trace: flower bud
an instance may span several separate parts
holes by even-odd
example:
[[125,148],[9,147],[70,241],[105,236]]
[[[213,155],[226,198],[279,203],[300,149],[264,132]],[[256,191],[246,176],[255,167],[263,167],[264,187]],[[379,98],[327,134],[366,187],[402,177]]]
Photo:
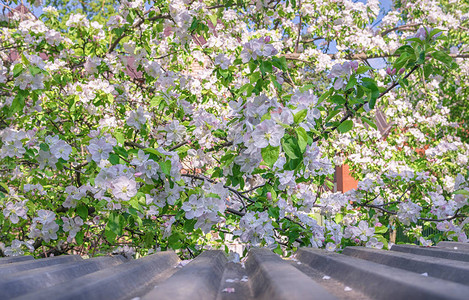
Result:
[[386,73],[391,76],[396,74],[396,69],[394,68],[392,69],[389,67],[386,68]]

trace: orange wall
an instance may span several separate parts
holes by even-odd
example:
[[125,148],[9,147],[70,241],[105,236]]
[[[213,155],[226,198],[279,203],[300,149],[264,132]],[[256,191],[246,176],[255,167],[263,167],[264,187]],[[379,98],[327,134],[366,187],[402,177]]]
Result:
[[358,184],[358,181],[353,178],[350,174],[349,166],[345,164],[343,165],[335,168],[335,176],[337,187],[337,191],[346,192],[352,189],[356,189]]

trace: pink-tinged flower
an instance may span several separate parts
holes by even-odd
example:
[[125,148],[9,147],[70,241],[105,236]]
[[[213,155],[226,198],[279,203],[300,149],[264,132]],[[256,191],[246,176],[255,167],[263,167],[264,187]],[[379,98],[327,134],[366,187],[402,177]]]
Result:
[[204,204],[203,200],[198,197],[198,196],[194,194],[189,197],[189,201],[184,202],[181,208],[187,213],[185,215],[187,219],[191,219],[201,217],[204,212]]
[[259,56],[263,56],[268,57],[277,54],[277,50],[270,44],[267,44],[260,42],[258,44],[257,42],[257,47],[256,51]]
[[42,224],[46,224],[54,222],[56,214],[53,212],[48,210],[44,210],[42,209],[38,211],[37,210],[38,217],[36,217],[32,220],[35,221],[36,221]]
[[81,229],[82,224],[83,226],[83,220],[78,216],[74,218],[72,218],[62,217],[63,222],[64,222],[62,227],[65,232],[69,232],[69,235],[67,239],[70,242],[76,235]]
[[438,230],[445,232],[451,231],[455,231],[456,229],[453,223],[448,221],[445,221],[438,223],[437,226],[436,226]]
[[24,201],[15,203],[11,202],[8,202],[3,210],[3,215],[4,213],[5,218],[10,218],[10,220],[13,224],[17,224],[19,222],[19,218],[27,219],[26,212],[27,214],[28,209],[25,205],[25,204],[27,200]]
[[253,48],[251,44],[248,43],[244,45],[244,49],[242,51],[240,55],[242,59],[242,62],[245,63],[249,62],[252,59],[257,59],[257,52]]
[[89,22],[86,16],[78,13],[78,14],[71,14],[66,24],[67,27],[89,27]]
[[358,225],[359,235],[359,239],[363,241],[367,241],[368,239],[368,237],[370,237],[374,234],[375,230],[373,227],[369,227],[368,223],[366,221],[362,220],[363,221],[360,221]]
[[112,185],[112,192],[115,198],[125,201],[127,201],[137,194],[137,185],[136,181],[125,176],[120,176],[120,177],[113,181],[111,185]]
[[431,247],[433,243],[431,240],[425,240],[425,238],[421,237],[420,236],[419,240],[422,246],[427,247]]
[[173,121],[165,126],[165,130],[167,133],[167,142],[171,143],[174,142],[178,143],[182,142],[184,137],[186,133],[186,127],[180,124],[178,120],[173,120]]
[[72,151],[72,147],[62,140],[59,140],[54,146],[50,148],[51,153],[58,159],[61,158],[65,160],[69,160],[69,155],[70,155]]
[[4,254],[7,256],[20,256],[24,255],[24,251],[20,248],[26,243],[16,239],[14,241],[13,239],[11,246],[6,247],[4,251]]
[[270,37],[265,38],[261,38],[252,40],[244,44],[244,47],[240,55],[242,59],[243,63],[246,63],[253,59],[255,60],[259,56],[269,57],[277,54],[278,52],[273,45],[267,43],[270,41]]
[[41,232],[42,237],[45,242],[49,242],[51,239],[54,240],[58,238],[57,233],[58,229],[59,231],[59,226],[58,224],[54,222],[50,222],[43,225]]
[[89,145],[87,147],[88,150],[91,155],[91,159],[94,161],[98,163],[102,160],[105,160],[109,158],[109,154],[113,151],[113,147],[112,144],[108,143],[105,138],[96,138],[91,140]]
[[346,82],[349,78],[352,73],[352,63],[347,61],[342,64],[335,64],[332,68],[329,75],[328,74],[328,78],[332,78],[330,79],[336,78],[335,82],[334,83],[334,89],[339,89],[343,88],[346,84]]
[[11,143],[5,143],[1,149],[0,153],[0,157],[12,157],[21,158],[26,151],[26,150],[23,146],[22,142],[18,140],[15,141]]
[[39,163],[39,167],[40,169],[44,169],[47,166],[49,166],[55,169],[55,165],[58,161],[59,160],[48,151],[39,150],[37,160]]
[[139,106],[136,111],[134,111],[130,112],[129,116],[126,121],[127,125],[128,125],[137,129],[140,129],[143,124],[145,124],[149,116],[148,112],[144,111],[143,107]]
[[97,73],[98,69],[98,67],[101,63],[102,59],[101,59],[98,57],[88,57],[84,65],[85,70],[88,74],[92,74]]
[[254,145],[259,148],[265,148],[270,144],[271,146],[276,147],[280,145],[281,138],[284,136],[285,130],[283,127],[277,124],[271,120],[265,120],[257,126],[252,134],[254,141]]
[[214,60],[215,65],[219,65],[221,69],[225,70],[229,69],[228,68],[232,63],[232,58],[225,55],[226,54],[221,53],[215,57],[215,62]]
[[149,154],[145,154],[145,152],[144,151],[140,149],[138,152],[137,157],[134,158],[131,162],[131,164],[138,167],[138,166],[142,166],[149,158]]
[[384,245],[381,241],[380,243],[377,238],[373,237],[366,243],[365,247],[371,248],[382,249]]
[[334,252],[337,248],[337,245],[331,242],[328,242],[326,245],[326,250],[330,252]]

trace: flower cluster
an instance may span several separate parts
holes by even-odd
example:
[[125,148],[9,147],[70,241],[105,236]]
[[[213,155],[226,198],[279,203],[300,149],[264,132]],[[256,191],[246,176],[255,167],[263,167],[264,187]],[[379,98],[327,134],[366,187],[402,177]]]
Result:
[[[215,6],[209,1],[168,1],[147,6],[143,0],[123,1],[117,7],[104,3],[98,15],[92,9],[76,14],[61,6],[45,8],[39,18],[18,11],[2,17],[0,68],[0,231],[3,242],[0,255],[39,254],[39,245],[47,254],[83,251],[95,254],[117,252],[132,256],[173,249],[183,258],[236,243],[246,246],[265,246],[287,255],[300,246],[323,247],[335,252],[353,244],[382,249],[396,242],[391,231],[402,229],[411,240],[429,244],[445,239],[467,242],[469,209],[467,111],[469,65],[468,60],[467,5],[425,0],[421,4],[399,2],[381,19],[379,2],[325,1],[280,2],[256,1],[238,6]],[[346,163],[357,183],[355,188],[344,192],[336,170]],[[438,37],[443,34],[459,39]]]

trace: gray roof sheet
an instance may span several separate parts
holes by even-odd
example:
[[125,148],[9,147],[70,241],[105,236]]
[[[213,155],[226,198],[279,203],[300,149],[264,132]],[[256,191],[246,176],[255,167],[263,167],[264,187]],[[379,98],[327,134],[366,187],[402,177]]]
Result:
[[284,259],[267,249],[254,248],[249,251],[248,258],[244,264],[229,262],[222,251],[206,251],[182,268],[179,259],[173,251],[161,252],[134,260],[129,260],[121,256],[111,256],[83,259],[79,256],[63,256],[40,259],[30,257],[0,258],[0,299],[114,299],[168,299],[172,300],[185,299],[270,299],[439,299],[469,299],[469,244],[444,242],[435,247],[424,247],[409,245],[395,245],[390,251],[348,246],[341,254],[310,248],[301,248],[293,259]]

